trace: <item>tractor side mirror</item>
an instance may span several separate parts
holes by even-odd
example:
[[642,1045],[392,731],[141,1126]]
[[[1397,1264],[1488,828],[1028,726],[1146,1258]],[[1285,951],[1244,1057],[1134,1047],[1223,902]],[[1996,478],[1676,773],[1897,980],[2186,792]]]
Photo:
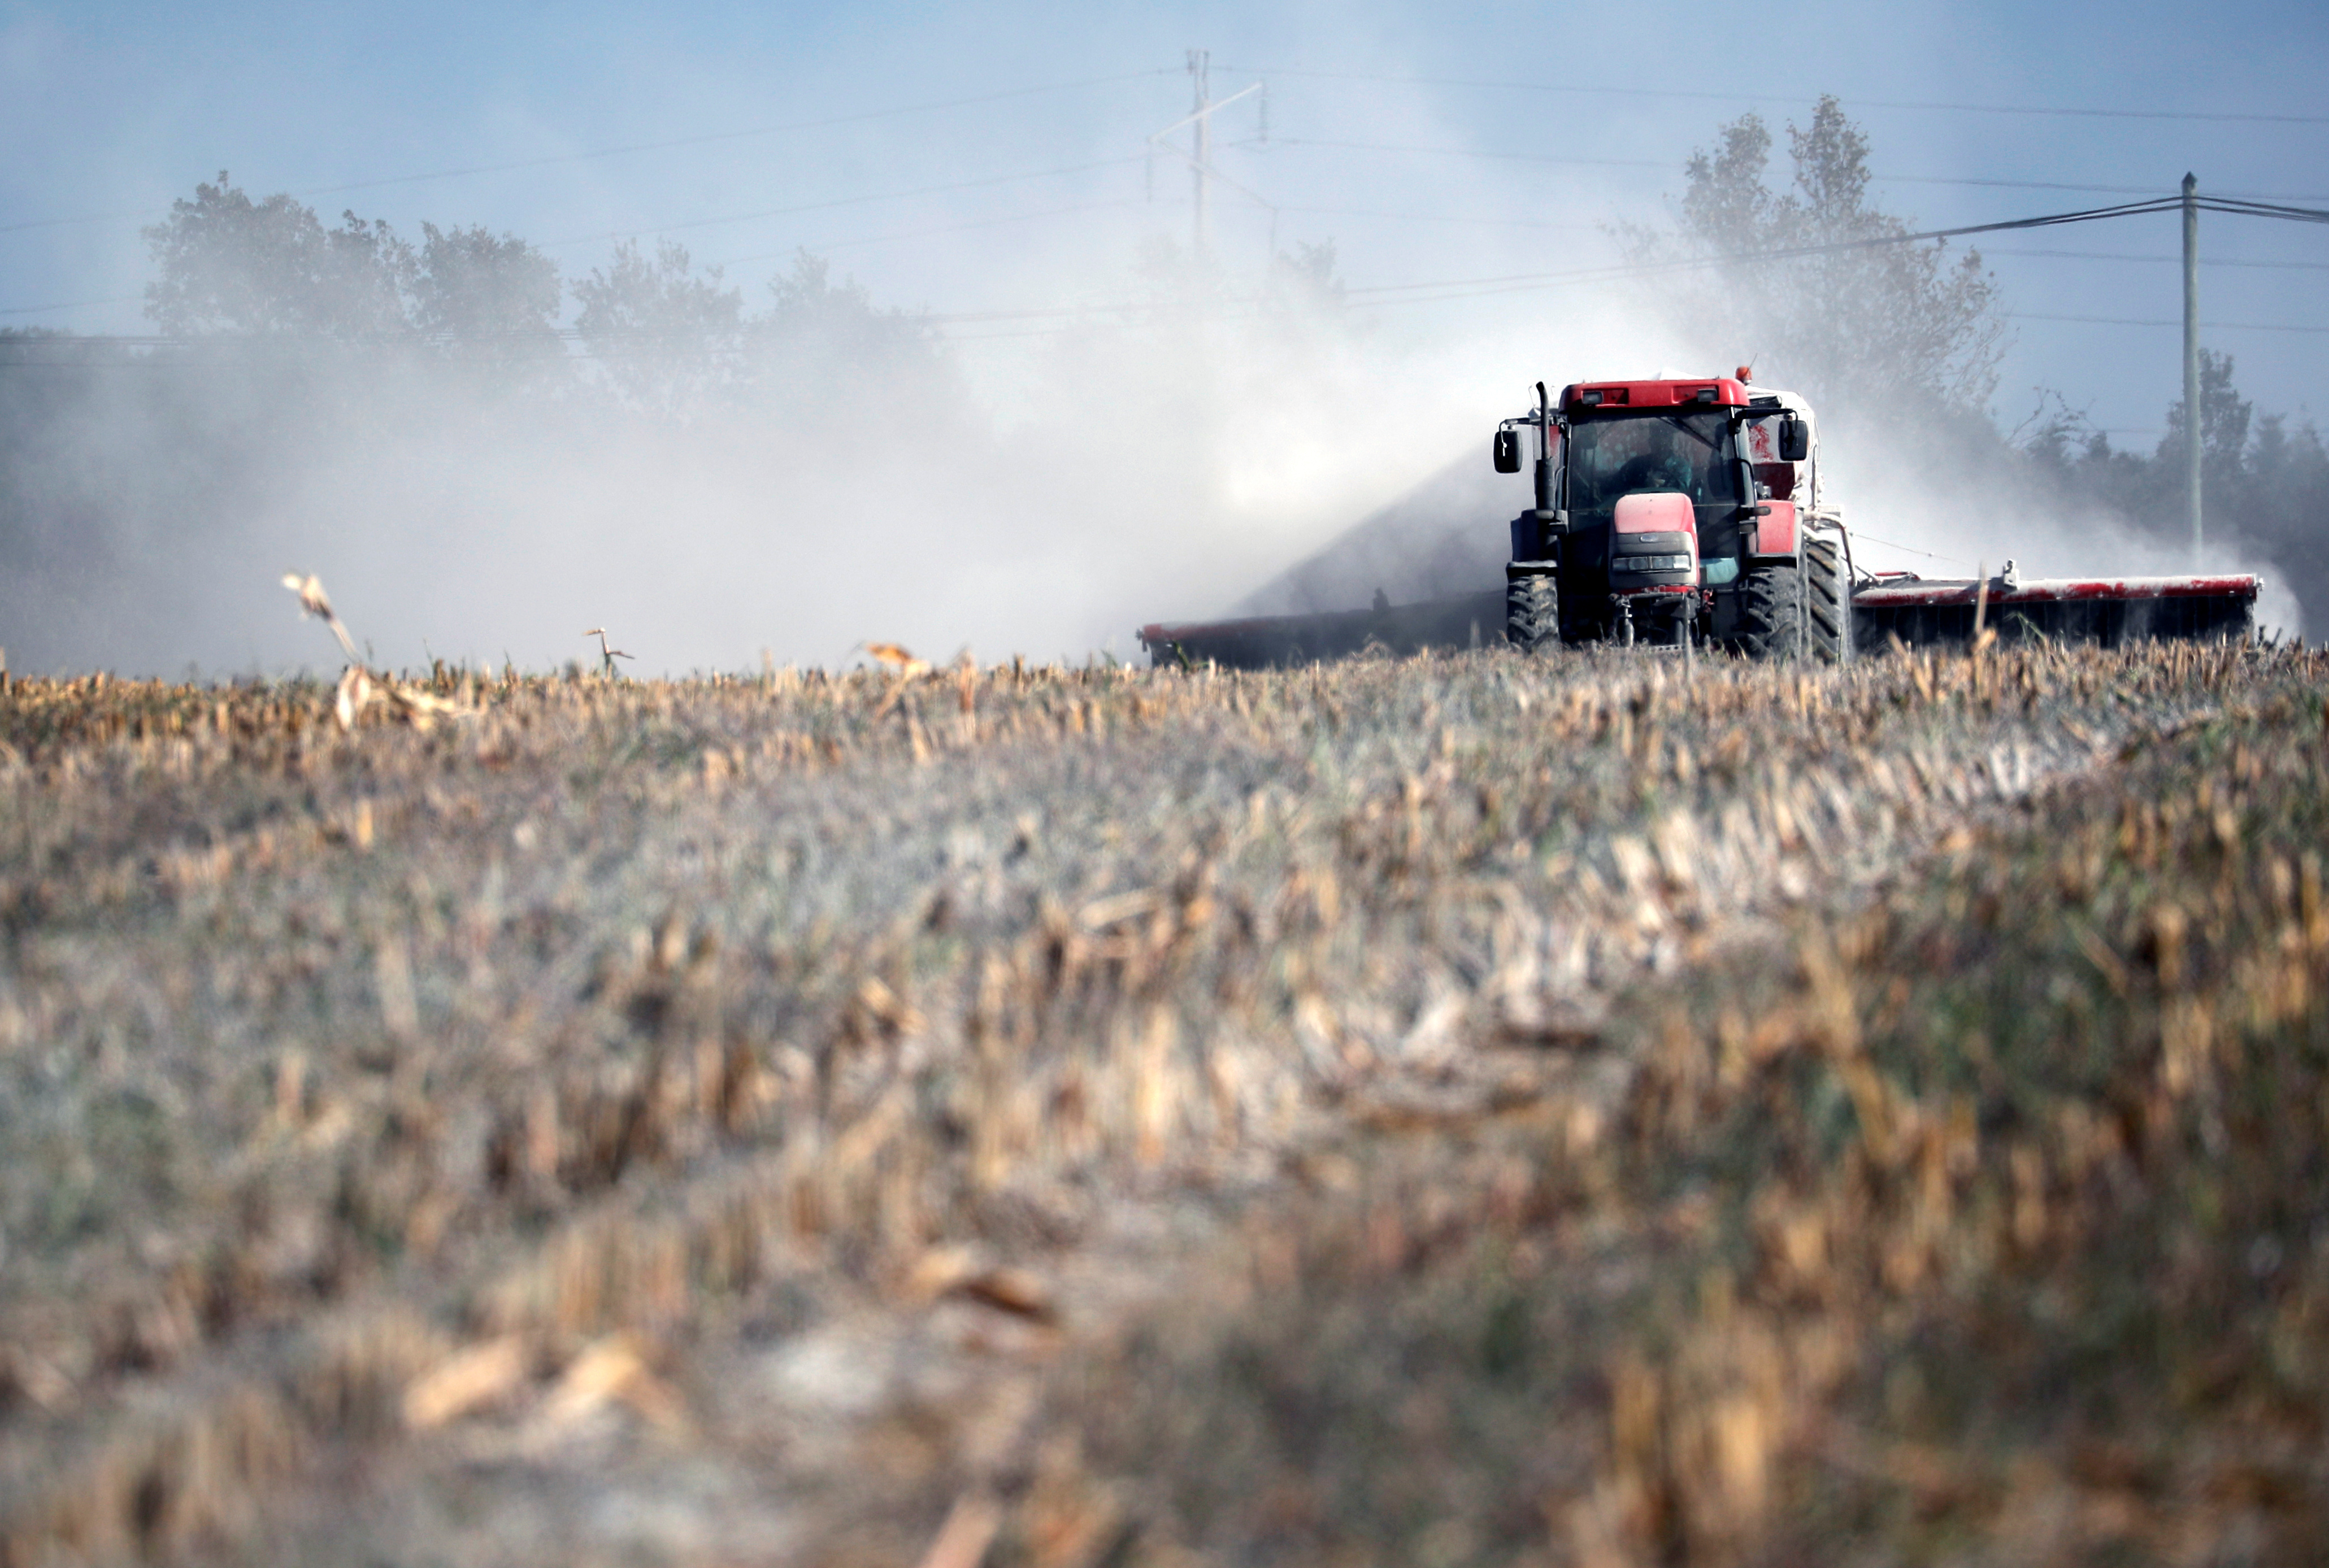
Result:
[[1493,448],[1495,469],[1501,474],[1516,474],[1522,470],[1521,443],[1517,428],[1505,427],[1498,430],[1495,436]]
[[1803,420],[1791,414],[1782,420],[1779,432],[1779,459],[1790,463],[1806,461],[1809,454],[1809,427]]

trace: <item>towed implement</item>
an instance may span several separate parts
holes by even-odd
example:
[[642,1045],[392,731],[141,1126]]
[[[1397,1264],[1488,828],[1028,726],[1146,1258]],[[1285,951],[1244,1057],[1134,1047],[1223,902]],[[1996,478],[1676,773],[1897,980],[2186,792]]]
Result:
[[1969,641],[1983,623],[2006,639],[2034,634],[2055,640],[2094,643],[2114,647],[2142,640],[2244,640],[2253,631],[2254,609],[2262,585],[2256,576],[2180,576],[2021,580],[2009,561],[2002,573],[1988,579],[1929,580],[1905,574],[1881,574],[1854,590],[1853,605],[1856,640],[1868,646],[1896,637],[1909,646]]
[[1257,668],[1341,659],[1375,649],[1392,654],[1412,654],[1428,649],[1476,647],[1504,636],[1504,596],[1493,591],[1394,606],[1383,599],[1369,609],[1144,626],[1138,634],[1155,664],[1212,662],[1231,668]]
[[1338,657],[1376,644],[1394,653],[1478,643],[1484,616],[1524,652],[1591,644],[1721,650],[1746,657],[1843,662],[1878,646],[1966,642],[1986,628],[2004,639],[2032,635],[2108,644],[2154,638],[2245,639],[2252,634],[2259,579],[2247,575],[2022,581],[2011,562],[1994,578],[1939,581],[1858,570],[1843,516],[1823,497],[1815,419],[1806,399],[1787,391],[1751,390],[1743,366],[1734,377],[1573,383],[1553,399],[1540,382],[1536,408],[1502,422],[1492,445],[1497,472],[1519,473],[1525,443],[1534,446],[1534,505],[1513,519],[1500,616],[1494,593],[1373,610],[1142,627],[1139,635],[1156,662],[1207,661],[1242,668]]

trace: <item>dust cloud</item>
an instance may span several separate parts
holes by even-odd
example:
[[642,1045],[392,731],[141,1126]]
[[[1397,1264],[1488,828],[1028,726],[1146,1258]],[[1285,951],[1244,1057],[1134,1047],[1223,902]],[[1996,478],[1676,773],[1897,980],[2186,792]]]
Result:
[[[1139,658],[1135,629],[1150,621],[1359,607],[1379,590],[1397,604],[1498,587],[1509,517],[1528,502],[1526,476],[1492,473],[1488,433],[1532,404],[1532,382],[1727,371],[1773,334],[1750,322],[1618,285],[1500,296],[1487,311],[1354,305],[1316,253],[1238,276],[1154,239],[1108,257],[1029,254],[1018,268],[964,280],[966,296],[1110,302],[1033,321],[960,322],[895,313],[842,281],[778,278],[774,299],[812,308],[788,326],[751,283],[726,328],[621,333],[202,340],[137,345],[9,334],[0,344],[0,426],[9,475],[0,504],[0,644],[16,671],[212,677],[331,669],[337,653],[277,584],[283,572],[317,573],[377,664],[552,668],[596,657],[584,629],[605,625],[638,674],[846,662],[869,641],[900,643],[927,658]],[[2189,571],[2189,556],[2043,487],[1989,422],[1822,404],[1827,495],[1845,508],[1861,568],[1958,577],[2012,559],[2024,577]],[[2265,625],[2296,629],[2297,607],[2265,562],[2225,535],[2207,569],[2262,571]]]
[[2190,548],[2138,530],[2114,512],[2049,484],[1994,436],[1986,443],[1938,431],[1868,432],[1851,426],[1829,445],[1828,491],[1853,530],[1855,564],[1864,571],[1909,571],[1926,577],[1971,577],[1980,569],[2000,573],[2010,560],[2020,578],[2254,574],[2264,580],[2256,623],[2264,634],[2298,635],[2305,626],[2299,605],[2270,556],[2221,523],[2196,559]]
[[[330,668],[337,654],[277,584],[284,571],[316,572],[378,663],[412,667],[431,659],[542,669],[593,655],[583,629],[606,625],[640,673],[843,662],[865,641],[900,642],[926,657],[1136,658],[1139,624],[1226,612],[1400,494],[1423,492],[1399,533],[1495,559],[1521,491],[1487,472],[1486,436],[1549,365],[1640,360],[1644,337],[1592,301],[1549,302],[1470,333],[1368,316],[1290,274],[1259,286],[1211,279],[1136,310],[965,342],[859,302],[876,339],[758,344],[749,331],[718,350],[648,336],[602,343],[599,359],[555,348],[287,342],[124,347],[12,339],[8,423],[21,455],[5,523],[12,568],[0,590],[8,659],[16,670],[213,676]],[[1439,587],[1404,542],[1355,567],[1402,603]],[[1129,265],[1082,292],[1131,296],[1143,281]]]
[[[2050,483],[1993,425],[1911,406],[1819,406],[1824,501],[1843,512],[1859,570],[1958,579],[2012,568],[2023,578],[2255,573],[2264,580],[2256,622],[2264,634],[2301,635],[2302,607],[2269,554],[2221,519],[2200,554],[2137,528],[2112,511]],[[1373,510],[1329,545],[1268,580],[1240,603],[1243,612],[1264,614],[1357,607],[1379,586],[1397,603],[1500,588],[1507,548],[1503,521],[1528,503],[1527,477],[1495,475],[1488,462],[1486,418],[1429,477]],[[1533,372],[1551,382],[1715,372],[1742,361],[1740,346],[1695,336],[1682,312],[1662,321],[1655,305],[1636,300],[1627,319],[1642,337],[1665,344],[1662,358],[1607,339],[1593,348],[1568,334],[1546,333],[1563,352],[1541,355],[1506,346],[1507,362],[1485,370],[1508,380]],[[1498,416],[1524,412],[1517,397]]]

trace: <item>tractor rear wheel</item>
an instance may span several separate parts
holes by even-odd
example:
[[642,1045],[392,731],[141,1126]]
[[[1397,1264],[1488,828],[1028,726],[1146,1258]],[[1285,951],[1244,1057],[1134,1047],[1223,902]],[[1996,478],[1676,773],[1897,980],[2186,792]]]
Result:
[[1506,640],[1523,653],[1532,653],[1557,648],[1561,643],[1557,579],[1551,574],[1514,577],[1508,582]]
[[1830,537],[1806,540],[1799,564],[1760,568],[1745,574],[1741,594],[1742,624],[1737,643],[1748,656],[1759,659],[1805,659],[1834,663],[1848,662],[1855,656],[1849,587],[1841,545]]

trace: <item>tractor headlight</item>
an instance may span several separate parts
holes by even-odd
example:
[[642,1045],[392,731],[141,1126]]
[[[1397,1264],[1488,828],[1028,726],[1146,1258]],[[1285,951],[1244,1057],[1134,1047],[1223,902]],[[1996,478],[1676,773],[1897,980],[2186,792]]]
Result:
[[1612,570],[1642,573],[1681,571],[1689,569],[1692,558],[1686,554],[1670,555],[1620,555],[1612,559]]

